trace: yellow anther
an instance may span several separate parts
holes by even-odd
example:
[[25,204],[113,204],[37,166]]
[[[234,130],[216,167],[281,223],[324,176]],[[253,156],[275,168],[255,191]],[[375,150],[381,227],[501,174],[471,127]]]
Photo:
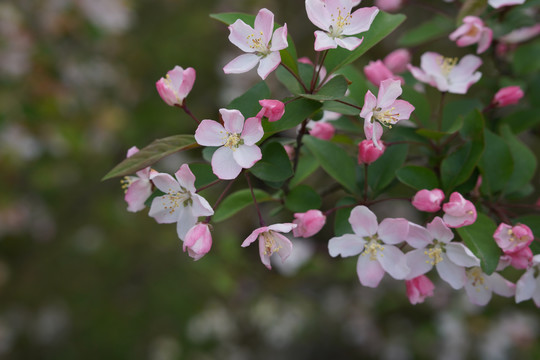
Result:
[[264,232],[262,234],[264,241],[264,246],[265,250],[263,254],[271,256],[274,252],[278,252],[282,247],[276,242],[274,236],[271,235],[270,232]]
[[133,177],[127,176],[126,176],[120,180],[121,186],[121,188],[125,191],[123,192],[127,192],[128,189],[131,185],[133,181]]
[[438,246],[435,246],[424,251],[424,254],[429,256],[430,260],[426,260],[426,263],[433,265],[437,264],[443,260],[441,253],[442,253],[442,249]]
[[[485,285],[485,280],[483,272],[482,272],[480,267],[474,267],[466,271],[467,275],[467,276],[471,281],[472,279],[472,285],[476,287],[477,286],[483,286],[487,290],[488,288],[486,283]],[[476,290],[479,291],[479,289]]]
[[[374,240],[372,240],[366,245],[363,254],[362,252],[362,256],[368,255],[370,256],[370,260],[376,260],[377,258],[377,253],[379,250],[382,251],[384,250],[384,246],[381,245],[378,241]],[[380,254],[381,258],[384,254]]]
[[458,57],[450,58],[441,56],[438,61],[441,69],[444,76],[447,76],[456,65],[458,61]]
[[242,139],[241,139],[239,134],[235,133],[228,133],[226,137],[226,140],[224,146],[234,150],[235,149],[240,145],[242,144]]
[[400,114],[395,112],[395,107],[393,107],[383,112],[381,108],[377,107],[373,109],[373,117],[379,121],[382,125],[389,126],[390,128],[390,125],[395,123],[399,120],[398,118]]

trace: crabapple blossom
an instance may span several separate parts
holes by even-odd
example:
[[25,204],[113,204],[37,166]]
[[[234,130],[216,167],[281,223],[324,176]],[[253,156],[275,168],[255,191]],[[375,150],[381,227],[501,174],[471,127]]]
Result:
[[193,258],[195,261],[200,259],[207,253],[209,252],[212,245],[212,238],[210,232],[210,225],[206,223],[199,223],[194,226],[187,232],[183,246],[184,253],[187,249],[189,256]]
[[457,192],[453,192],[450,196],[449,202],[443,205],[443,211],[445,212],[443,219],[447,226],[452,228],[456,228],[466,226],[473,224],[476,220],[477,216],[477,212],[474,204],[470,201],[465,199],[462,195]]
[[496,8],[501,8],[499,7],[518,5],[522,4],[526,1],[524,0],[488,0],[488,4],[493,7]]
[[492,102],[493,106],[498,107],[504,107],[510,105],[517,104],[522,97],[524,96],[524,92],[522,90],[519,86],[509,86],[500,89],[494,96]]
[[438,212],[441,208],[441,203],[445,198],[444,192],[440,189],[436,189],[430,190],[424,189],[417,192],[414,197],[412,201],[412,205],[417,209],[421,211],[430,212]]
[[360,2],[349,0],[306,0],[305,4],[308,17],[312,23],[323,31],[319,30],[315,31],[315,39],[314,50],[319,51],[336,48],[339,46],[351,51],[358,47],[364,39],[352,36],[366,31],[368,31],[375,17],[379,11],[377,7],[361,8],[351,13],[353,7]]
[[295,220],[292,222],[298,226],[292,230],[295,237],[302,237],[307,238],[312,236],[318,233],[322,228],[325,224],[326,220],[326,216],[319,210],[312,209],[304,213],[294,213]]
[[321,122],[319,121],[314,124],[309,132],[310,135],[317,138],[324,140],[331,140],[335,133],[335,129],[334,126],[329,123],[325,122]]
[[240,55],[228,63],[223,69],[226,74],[247,72],[259,64],[257,72],[263,80],[273,71],[278,67],[281,61],[281,57],[279,51],[288,47],[287,36],[287,24],[273,31],[274,23],[274,14],[267,9],[263,8],[258,13],[255,19],[254,28],[239,19],[229,27],[230,32],[229,39],[231,42],[247,54]]
[[481,78],[482,74],[475,70],[482,64],[482,60],[478,57],[473,55],[467,55],[458,62],[458,58],[448,58],[434,52],[426,52],[421,57],[421,63],[420,68],[409,65],[408,67],[414,77],[421,82],[426,83],[437,88],[440,92],[446,92],[458,94],[465,94],[471,85],[475,83]]
[[408,220],[398,218],[396,219],[387,218],[378,224],[376,215],[364,206],[357,206],[351,211],[349,222],[352,226],[354,234],[348,234],[330,239],[328,245],[329,252],[332,257],[340,256],[345,257],[359,255],[357,266],[357,273],[361,284],[370,287],[377,287],[386,272],[395,279],[405,279],[409,273],[409,268],[406,263],[406,258],[402,251],[395,245],[406,240],[409,228]]
[[165,103],[166,103],[170,106],[182,106],[185,99],[191,90],[193,86],[196,76],[196,71],[191,67],[184,69],[176,65],[173,69],[168,72],[165,78],[162,78],[156,82],[156,87],[159,94]]
[[485,274],[480,267],[476,266],[466,270],[467,280],[464,287],[470,301],[474,304],[484,306],[490,301],[493,292],[504,297],[511,297],[515,295],[515,291],[516,285],[503,278],[500,274],[495,272],[490,275]]
[[426,297],[429,297],[433,296],[433,291],[435,287],[429,278],[424,275],[419,276],[405,281],[406,287],[406,292],[409,299],[410,303],[414,305],[419,303],[423,303]]
[[403,3],[404,0],[375,0],[375,6],[384,11],[389,12],[393,12],[397,11],[402,7]]
[[403,85],[403,79],[399,76],[395,76],[386,66],[381,60],[374,61],[376,62],[370,61],[364,68],[364,73],[367,79],[374,85],[378,87],[383,80],[390,79],[399,80]]
[[493,31],[488,27],[484,23],[481,19],[475,16],[466,16],[463,20],[463,24],[449,35],[449,39],[456,42],[457,46],[463,47],[477,43],[478,43],[477,54],[485,52],[490,46],[493,36]]
[[381,147],[377,140],[383,132],[381,124],[390,128],[399,121],[409,119],[410,115],[415,107],[405,100],[395,100],[402,94],[401,84],[399,80],[388,79],[381,82],[377,98],[368,90],[365,96],[365,101],[362,109],[360,115],[364,120],[364,131],[367,138],[373,140],[376,147],[380,149]]
[[505,254],[515,253],[529,247],[530,243],[534,240],[534,236],[531,230],[527,225],[519,224],[513,226],[503,223],[501,223],[497,228],[493,236],[498,246],[502,249]]
[[499,263],[497,270],[500,270],[500,268],[504,268],[510,265],[517,269],[526,269],[532,260],[533,256],[532,250],[528,246],[516,252],[510,253],[506,253],[500,258]]
[[374,144],[373,140],[364,140],[359,143],[358,148],[358,164],[370,164],[376,161],[384,152],[386,148],[383,142],[380,142],[380,148],[377,148]]
[[175,178],[168,174],[164,173],[154,173],[150,178],[156,187],[165,194],[153,199],[149,213],[149,216],[154,217],[158,223],[177,223],[177,233],[180,239],[184,239],[188,231],[196,224],[198,217],[203,216],[211,216],[214,212],[206,199],[196,193],[195,184],[195,177],[187,164],[183,164],[175,174]]
[[269,269],[271,269],[270,256],[275,253],[278,253],[282,261],[285,261],[291,253],[292,249],[292,245],[291,240],[279,233],[288,233],[298,225],[291,223],[284,223],[280,224],[276,224],[261,227],[253,231],[244,241],[241,246],[246,248],[258,238],[259,242],[259,252],[262,263]]
[[[127,210],[131,212],[137,212],[141,210],[145,207],[145,203],[152,193],[152,184],[150,180],[151,173],[155,171],[148,167],[136,172],[136,176],[126,176],[121,181],[122,187],[125,191],[125,201],[127,202],[128,206]],[[129,158],[140,150],[134,146],[127,151],[127,156]]]
[[262,119],[262,117],[267,117],[268,121],[272,122],[277,121],[282,118],[285,112],[285,107],[284,103],[278,100],[265,99],[258,102],[263,107],[260,111],[256,116],[257,118]]
[[410,223],[407,241],[415,249],[406,254],[407,263],[411,270],[406,279],[411,279],[424,274],[431,270],[435,266],[440,277],[455,289],[459,289],[464,286],[467,278],[464,268],[479,265],[479,260],[465,245],[455,242],[451,242],[454,236],[453,232],[446,225],[440,217],[435,217],[433,221],[425,228],[416,224]]
[[537,307],[540,307],[540,271],[539,267],[540,263],[540,254],[533,256],[531,263],[530,263],[528,268],[524,274],[519,279],[516,284],[516,291],[515,298],[517,303],[527,300],[532,298],[535,303]]
[[221,179],[235,179],[243,168],[250,168],[263,157],[260,148],[254,144],[262,138],[264,132],[262,128],[260,119],[255,117],[249,118],[244,122],[244,116],[237,110],[219,109],[224,125],[212,120],[202,120],[195,133],[195,138],[198,144],[205,146],[221,146],[213,154],[211,162],[213,173]]
[[383,60],[384,65],[392,72],[396,74],[404,72],[407,70],[407,66],[411,60],[411,52],[407,49],[401,48],[393,51],[386,56]]

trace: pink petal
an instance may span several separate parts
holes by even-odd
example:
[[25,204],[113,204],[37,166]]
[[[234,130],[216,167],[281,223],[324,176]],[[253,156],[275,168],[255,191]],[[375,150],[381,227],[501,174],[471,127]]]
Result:
[[276,232],[272,232],[271,234],[273,235],[274,239],[280,247],[278,252],[277,253],[280,257],[282,261],[283,262],[288,258],[292,251],[293,246],[290,240],[286,237],[281,234]]
[[408,244],[417,249],[423,248],[432,243],[433,239],[431,234],[428,230],[421,226],[413,223],[409,223],[409,229],[406,240]]
[[350,51],[352,51],[358,47],[359,46],[360,46],[363,41],[363,37],[359,38],[352,36],[348,37],[346,37],[340,38],[336,37],[334,40],[337,45]]
[[384,270],[391,276],[395,279],[401,280],[406,278],[410,271],[410,269],[407,265],[407,260],[403,252],[396,247],[392,245],[384,245],[384,249],[378,252],[377,257],[379,262]]
[[443,252],[442,256],[443,260],[435,265],[440,277],[449,284],[456,290],[462,288],[465,283],[466,279],[466,274],[464,268],[457,265],[450,261],[447,256]]
[[450,260],[454,263],[459,266],[465,267],[480,266],[480,261],[464,244],[452,242],[446,245],[446,254]]
[[127,210],[131,212],[136,212],[144,209],[146,200],[149,198],[152,193],[151,185],[149,181],[141,180],[139,179],[132,182],[128,188],[125,194],[125,200],[128,204]]
[[349,221],[352,226],[354,233],[362,237],[371,236],[377,233],[378,225],[377,219],[375,214],[365,206],[356,206],[351,212],[349,219]]
[[220,146],[224,144],[226,140],[227,133],[224,127],[219,123],[215,121],[211,120],[202,120],[197,129],[195,133],[195,139],[197,143],[203,146]]
[[433,266],[431,260],[430,262],[429,256],[425,253],[426,249],[421,247],[420,249],[412,250],[405,254],[407,264],[410,270],[408,276],[407,274],[407,279],[412,279],[424,274],[431,270]]
[[450,230],[443,220],[439,217],[435,217],[433,221],[427,225],[427,229],[430,233],[434,239],[446,243],[450,242],[454,237],[452,230]]
[[128,158],[137,153],[138,151],[139,153],[139,149],[135,146],[134,146],[129,149],[128,148],[127,156]]
[[180,191],[180,187],[178,183],[171,175],[164,173],[158,173],[151,176],[152,181],[157,188],[163,192],[167,193]]
[[244,242],[240,245],[243,247],[247,247],[257,239],[258,235],[269,230],[269,228],[267,227],[261,227],[256,229],[244,240]]
[[397,244],[406,240],[409,229],[409,222],[405,219],[401,219],[385,218],[379,225],[378,230],[379,238],[387,244]]
[[490,288],[479,282],[473,283],[474,279],[468,279],[468,280],[464,285],[466,293],[472,303],[481,306],[485,306],[491,300],[492,296],[492,291]]
[[258,34],[262,33],[263,44],[266,45],[269,43],[273,31],[274,21],[274,14],[266,8],[262,8],[258,13],[255,19],[254,26],[254,34]]
[[461,36],[465,35],[471,29],[471,25],[469,24],[462,24],[462,25],[458,27],[455,31],[450,34],[449,37],[450,40],[455,41]]
[[383,277],[385,272],[378,260],[371,260],[369,255],[360,255],[358,259],[357,266],[357,273],[361,284],[365,286],[374,288],[378,286]]
[[377,105],[383,109],[390,108],[392,105],[401,94],[402,93],[401,84],[399,80],[390,79],[386,79],[381,82],[378,94],[377,101]]
[[187,164],[183,164],[180,168],[175,174],[176,179],[177,179],[180,186],[186,188],[189,192],[194,193],[195,193],[196,189],[194,184],[195,182],[195,177],[194,175]]
[[379,11],[378,7],[365,7],[357,10],[352,13],[350,19],[350,24],[344,27],[343,32],[344,35],[353,35],[361,33],[367,31],[370,27],[375,18]]
[[229,74],[235,74],[244,73],[252,69],[259,63],[260,59],[259,55],[253,54],[244,54],[237,57],[228,63],[223,69],[224,73]]
[[333,257],[340,255],[343,257],[347,257],[357,255],[363,251],[366,241],[360,237],[356,235],[350,234],[346,234],[339,237],[335,237],[330,239],[328,245],[329,254]]
[[288,47],[287,34],[287,24],[284,24],[284,26],[277,29],[274,33],[272,37],[272,41],[270,49],[270,51],[277,51],[285,49]]
[[325,4],[322,0],[306,0],[305,5],[307,14],[309,19],[314,25],[323,30],[327,30],[332,23],[331,19],[330,14]]
[[442,76],[441,62],[443,58],[440,54],[433,52],[425,52],[421,57],[421,68],[426,74],[433,75],[437,74]]
[[194,215],[198,217],[201,216],[210,216],[214,214],[214,210],[213,209],[205,198],[197,194],[192,194],[192,202],[191,211]]
[[281,62],[281,57],[279,51],[275,51],[261,58],[257,72],[260,77],[265,80],[267,76],[277,68]]
[[373,93],[369,90],[366,93],[363,106],[360,115],[360,117],[366,119],[366,118],[368,114],[373,112],[373,109],[377,107],[377,99]]
[[196,70],[190,67],[186,69],[185,69],[183,73],[183,80],[178,90],[178,97],[182,99],[186,98],[192,89],[194,82],[196,78]]
[[409,119],[412,112],[415,108],[413,105],[408,102],[404,100],[396,100],[392,105],[393,109],[394,108],[393,112],[398,114],[397,118],[399,119],[397,120],[405,120]]
[[223,108],[219,110],[224,123],[224,128],[228,133],[232,133],[241,134],[244,126],[244,117],[240,111],[236,110],[231,110]]
[[251,117],[253,118],[248,118],[245,122],[241,137],[244,141],[244,145],[253,145],[257,143],[264,135],[264,131],[261,124],[261,120],[256,117]]
[[268,227],[269,230],[285,233],[287,233],[294,229],[297,225],[293,223],[276,223],[278,224],[273,224],[269,226]]
[[211,162],[213,172],[218,178],[226,180],[230,180],[236,178],[242,169],[242,168],[234,159],[233,152],[230,148],[222,147],[214,152]]
[[230,34],[228,38],[235,45],[243,51],[250,53],[255,52],[255,49],[251,48],[249,43],[247,39],[254,34],[254,29],[250,26],[243,22],[242,20],[238,19],[236,22],[229,26]]
[[243,168],[250,168],[258,161],[262,158],[262,154],[260,148],[255,145],[247,146],[249,145],[240,145],[238,148],[234,149],[232,153],[233,157],[237,164]]
[[180,209],[175,203],[168,194],[163,196],[157,197],[153,199],[149,212],[149,216],[154,218],[158,223],[175,223],[178,219],[179,213],[183,208],[182,204]]
[[261,261],[270,271],[271,269],[270,255],[266,253],[265,241],[264,240],[260,235],[259,238],[259,252]]
[[489,28],[484,28],[481,35],[478,45],[477,53],[479,54],[484,52],[488,49],[491,44],[493,36],[493,31]]
[[335,40],[329,37],[327,33],[322,31],[315,31],[315,40],[314,47],[315,51],[321,51],[329,49],[337,48],[337,44]]

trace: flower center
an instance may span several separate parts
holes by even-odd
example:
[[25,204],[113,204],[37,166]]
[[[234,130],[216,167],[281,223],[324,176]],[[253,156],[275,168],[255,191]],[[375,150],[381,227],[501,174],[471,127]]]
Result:
[[346,12],[344,7],[342,13],[342,9],[338,8],[338,13],[337,17],[331,12],[331,20],[333,24],[329,28],[329,32],[330,36],[334,38],[336,37],[340,37],[343,31],[343,27],[350,25],[352,17],[351,12]]
[[[480,268],[478,267],[474,267],[466,271],[467,275],[468,278],[472,281],[472,285],[476,287],[477,286],[483,286],[487,290],[488,288],[485,283],[485,280],[482,272]],[[476,291],[480,291],[480,289],[476,289]]]
[[396,107],[393,107],[384,111],[379,107],[377,107],[373,109],[373,117],[379,121],[382,125],[387,126],[391,129],[391,124],[396,124],[394,123],[398,122],[398,118],[400,114],[394,112],[395,108]]
[[429,259],[430,260],[426,260],[426,263],[433,265],[435,265],[442,261],[443,261],[442,254],[443,250],[440,245],[436,245],[432,247],[431,247],[424,251],[424,254],[428,255]]
[[527,242],[529,239],[530,238],[526,235],[525,235],[521,237],[517,237],[515,234],[511,229],[508,230],[508,235],[510,235],[509,241],[512,242],[519,242],[517,243],[523,242]]
[[456,65],[458,61],[458,58],[454,57],[454,58],[445,57],[441,56],[438,61],[441,69],[442,75],[447,76]]
[[[363,253],[360,255],[364,256],[368,255],[370,256],[370,260],[377,260],[377,255],[378,251],[382,251],[384,250],[384,246],[383,246],[381,241],[379,240],[377,235],[372,236],[374,237],[368,238],[365,240],[370,239],[368,243],[365,247]],[[384,254],[381,253],[380,256],[382,257]]]
[[479,30],[476,26],[472,26],[469,30],[465,35],[465,36],[469,36],[472,37],[478,34]]
[[123,189],[125,194],[126,193],[131,185],[135,180],[137,178],[130,176],[126,176],[120,180],[122,191]]
[[261,35],[257,37],[254,33],[247,36],[246,38],[248,46],[252,49],[263,54],[268,54],[269,52],[268,45],[264,44],[262,36],[263,36],[263,32],[261,30],[260,34]]
[[226,147],[231,148],[229,149],[234,150],[239,147],[238,146],[243,144],[243,139],[241,139],[240,135],[236,133],[227,133],[226,139],[224,145]]
[[265,232],[262,234],[264,241],[264,250],[265,248],[264,254],[269,256],[273,254],[274,252],[278,252],[282,247],[276,242],[274,237],[271,233],[271,231],[267,231],[269,232]]
[[176,209],[182,205],[185,207],[191,206],[193,202],[191,198],[191,193],[185,188],[181,187],[181,191],[172,191],[172,189],[169,189],[168,193],[164,196],[164,200],[163,205],[164,209],[168,210],[170,214],[173,214]]

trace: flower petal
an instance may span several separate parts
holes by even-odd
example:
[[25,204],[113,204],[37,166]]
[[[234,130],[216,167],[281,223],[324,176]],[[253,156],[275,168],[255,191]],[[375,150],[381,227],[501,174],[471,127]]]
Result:
[[247,146],[249,145],[240,145],[238,148],[234,149],[232,155],[237,164],[243,168],[250,168],[258,161],[262,158],[262,154],[260,148],[255,145]]
[[223,108],[219,110],[219,111],[223,120],[224,128],[228,133],[232,133],[241,134],[243,130],[244,122],[244,117],[240,111],[235,109],[231,110]]
[[201,216],[210,216],[214,214],[214,210],[213,209],[205,198],[197,194],[193,194],[191,200],[192,198],[192,202],[191,211],[194,215],[198,217]]
[[385,271],[377,260],[371,260],[371,257],[366,255],[360,255],[358,259],[357,266],[357,274],[359,278],[361,284],[365,286],[374,288],[378,286],[384,275]]
[[164,173],[156,173],[151,176],[152,181],[157,188],[163,192],[167,193],[172,192],[176,192],[180,191],[180,187],[178,183],[171,175]]
[[398,120],[405,120],[409,119],[412,112],[415,108],[413,105],[408,102],[404,100],[396,100],[392,105],[394,113],[398,114],[397,117]]
[[241,245],[243,247],[247,247],[257,239],[258,235],[264,232],[269,230],[269,228],[267,227],[262,227],[255,229],[244,241]]
[[314,25],[323,30],[328,30],[331,23],[331,19],[330,14],[327,8],[325,3],[321,0],[306,0],[305,5],[307,14],[309,19]]
[[359,38],[352,36],[348,37],[346,37],[340,38],[336,37],[334,40],[337,45],[350,51],[352,51],[358,47],[359,46],[360,46],[363,41],[363,37]]
[[226,65],[225,65],[223,69],[224,73],[229,74],[235,74],[244,73],[252,69],[259,63],[260,59],[259,55],[253,54],[242,54],[231,61]]
[[131,212],[136,212],[144,209],[146,200],[149,198],[152,193],[151,185],[149,181],[139,179],[132,182],[128,188],[125,194],[125,200],[128,204],[127,210]]
[[347,257],[357,255],[363,251],[366,241],[360,237],[356,235],[350,234],[346,234],[339,237],[334,237],[329,240],[328,246],[329,254],[333,257],[340,255],[343,257]]
[[384,110],[391,107],[396,100],[402,93],[401,83],[399,80],[389,79],[381,81],[377,99],[377,105]]
[[188,207],[178,207],[179,215],[178,213],[177,230],[177,236],[183,241],[187,233],[197,222],[198,217],[194,215],[191,211],[191,207],[187,206]]
[[227,134],[225,128],[219,123],[213,120],[202,120],[197,129],[195,133],[195,139],[197,143],[203,146],[220,146],[224,144],[226,140]]
[[407,274],[407,279],[412,279],[424,274],[431,270],[433,266],[428,256],[425,252],[426,251],[423,247],[419,249],[413,250],[405,254],[407,264],[410,270],[408,276]]
[[322,31],[315,31],[315,40],[314,47],[315,51],[321,51],[329,49],[333,49],[337,48],[337,44],[335,40],[330,37],[329,37],[327,33]]
[[429,231],[433,238],[445,243],[449,243],[453,239],[454,235],[452,231],[447,226],[443,220],[439,217],[435,217],[433,221],[427,225],[427,230]]
[[387,244],[397,244],[406,240],[409,229],[409,223],[406,219],[398,218],[395,219],[391,218],[385,218],[379,225],[378,229],[378,233],[381,240]]
[[273,30],[274,24],[274,14],[269,10],[263,7],[258,13],[255,19],[254,26],[254,34],[261,34],[264,46],[268,44],[271,38]]
[[365,95],[364,104],[361,111],[360,116],[361,117],[367,120],[366,118],[367,118],[369,113],[373,113],[373,109],[377,107],[377,99],[373,93],[369,90],[368,90]]
[[213,172],[217,177],[221,179],[228,180],[236,178],[242,169],[242,168],[235,160],[233,156],[233,151],[229,148],[225,147],[221,147],[214,152],[211,162]]
[[457,290],[463,287],[466,281],[466,276],[465,269],[455,264],[449,260],[447,256],[444,253],[440,256],[444,257],[442,261],[436,264],[436,267],[440,277],[445,281],[451,285],[451,287]]
[[284,26],[277,29],[275,31],[272,37],[271,48],[270,46],[270,51],[277,51],[285,49],[288,47],[287,34],[287,24],[284,24]]
[[537,283],[534,277],[534,269],[529,269],[519,279],[516,284],[516,293],[515,297],[516,303],[519,303],[526,300],[531,299],[536,290]]
[[243,51],[250,53],[255,52],[255,49],[251,48],[249,43],[247,39],[255,34],[255,32],[253,28],[242,21],[242,20],[238,19],[233,24],[229,26],[230,33],[228,39],[235,45]]
[[407,264],[407,260],[403,252],[396,247],[392,245],[384,245],[384,249],[377,252],[377,257],[379,262],[384,270],[391,276],[395,279],[401,280],[406,278],[410,272],[410,269]]
[[279,51],[274,51],[264,57],[260,60],[259,66],[257,70],[258,75],[264,80],[265,80],[267,76],[277,68],[281,62],[281,57]]
[[153,199],[149,212],[149,216],[154,218],[159,224],[166,223],[173,223],[178,221],[178,217],[179,215],[178,211],[179,207],[175,205],[174,201],[172,201],[169,195],[164,195]]
[[433,238],[430,232],[425,228],[419,225],[413,223],[409,223],[409,231],[407,235],[407,239],[406,240],[408,244],[417,249],[423,248],[432,243]]
[[241,137],[244,141],[244,145],[253,145],[261,139],[264,135],[264,131],[261,124],[261,120],[256,117],[251,117],[253,118],[248,118],[245,122]]
[[492,289],[495,293],[501,296],[507,297],[511,297],[515,295],[516,291],[516,285],[502,277],[499,273],[494,272],[494,273],[488,276],[489,282]]
[[349,222],[353,229],[354,233],[362,237],[371,236],[377,233],[378,225],[377,218],[375,214],[365,206],[357,206],[352,210],[349,218]]
[[183,164],[180,168],[175,174],[176,179],[177,179],[180,186],[186,188],[189,192],[194,193],[195,193],[196,189],[194,183],[195,185],[195,177],[194,175],[187,164]]
[[480,261],[464,244],[452,242],[446,245],[446,254],[450,260],[454,263],[459,266],[465,267],[478,266],[480,265]]
[[352,13],[350,17],[350,23],[343,28],[343,35],[355,35],[367,31],[370,27],[375,18],[379,11],[378,7],[364,7],[357,10]]

